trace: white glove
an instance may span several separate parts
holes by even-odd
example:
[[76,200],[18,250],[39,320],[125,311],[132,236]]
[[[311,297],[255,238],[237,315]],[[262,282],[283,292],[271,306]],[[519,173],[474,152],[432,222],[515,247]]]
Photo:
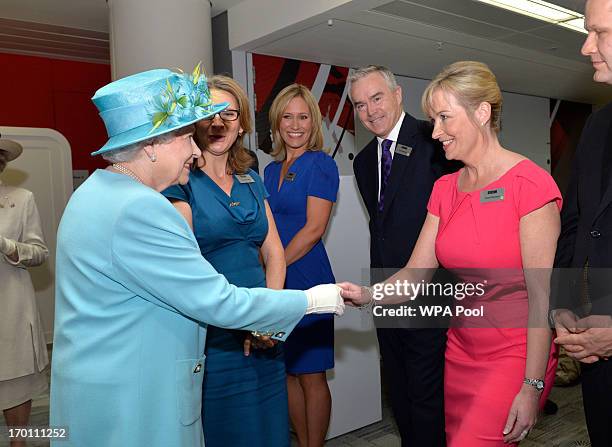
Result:
[[16,242],[11,239],[6,238],[2,236],[0,236],[0,253],[9,256],[13,255],[17,248]]
[[307,297],[308,303],[306,314],[334,313],[339,316],[344,313],[344,301],[340,294],[341,288],[333,284],[324,284],[322,285],[318,285],[305,291]]

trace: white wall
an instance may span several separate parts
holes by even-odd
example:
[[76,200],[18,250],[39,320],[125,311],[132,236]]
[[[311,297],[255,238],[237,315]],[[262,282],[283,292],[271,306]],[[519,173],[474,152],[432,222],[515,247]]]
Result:
[[[272,33],[286,29],[290,29],[291,25],[305,26],[302,22],[310,20],[332,9],[354,1],[352,0],[310,0],[306,1],[300,0],[257,0],[255,1],[244,1],[228,9],[228,17],[230,30],[229,39],[229,47],[234,50],[242,50],[244,46],[251,45],[255,42],[263,43],[269,40]],[[290,33],[296,32],[292,28]]]
[[[345,314],[341,317],[335,319],[335,369],[328,372],[328,380],[332,397],[332,415],[327,438],[332,438],[376,422],[382,419],[379,352],[371,313],[347,307]],[[336,281],[350,281],[356,283],[369,282],[369,241],[368,224],[354,180],[354,176],[341,176],[338,197],[329,229],[324,240]]]
[[[550,125],[549,98],[538,97],[512,93],[503,92],[502,129],[500,136],[501,144],[508,149],[523,154],[545,169],[550,172]],[[411,78],[398,75],[397,80],[403,91],[404,107],[406,112],[420,119],[425,119],[420,104],[422,94],[428,84],[429,80]],[[355,140],[356,154],[369,142],[372,136],[361,124],[356,117],[356,136]],[[345,155],[341,158],[335,157],[343,174],[352,174],[352,164]]]
[[550,99],[546,98],[503,92],[504,103],[502,113],[502,130],[500,136],[500,143],[508,149],[522,154],[529,158],[550,173]]

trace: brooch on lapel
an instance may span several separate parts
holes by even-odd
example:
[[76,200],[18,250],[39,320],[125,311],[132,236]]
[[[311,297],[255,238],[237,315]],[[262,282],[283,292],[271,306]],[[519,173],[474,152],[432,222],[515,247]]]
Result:
[[8,196],[4,196],[0,202],[0,208],[13,208],[15,207],[15,203],[11,203],[9,202],[9,198]]

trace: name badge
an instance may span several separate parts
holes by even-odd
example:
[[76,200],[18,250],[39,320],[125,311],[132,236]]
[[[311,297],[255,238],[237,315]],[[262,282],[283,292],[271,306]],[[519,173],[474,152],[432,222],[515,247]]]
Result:
[[249,174],[236,174],[236,178],[238,179],[239,183],[244,184],[253,183],[255,182],[251,175]]
[[412,147],[401,144],[397,144],[396,148],[395,149],[395,154],[399,154],[408,157],[410,156],[412,151]]
[[504,195],[505,189],[503,188],[484,190],[480,192],[480,202],[483,203],[502,201],[504,200]]
[[290,181],[290,182],[294,181],[295,177],[296,177],[296,173],[292,172],[289,172],[285,175],[284,180]]

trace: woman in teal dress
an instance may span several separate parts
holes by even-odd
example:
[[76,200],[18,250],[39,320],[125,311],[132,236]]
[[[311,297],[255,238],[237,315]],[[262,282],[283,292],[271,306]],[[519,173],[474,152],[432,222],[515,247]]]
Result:
[[[278,160],[269,164],[265,170],[265,185],[270,194],[269,201],[285,251],[287,270],[285,288],[306,290],[315,285],[335,281],[329,260],[322,239],[328,224],[339,186],[338,169],[333,159],[323,151],[322,119],[318,104],[310,91],[302,85],[293,84],[280,91],[270,108],[270,120],[275,146],[273,154]],[[323,444],[328,427],[331,410],[331,398],[325,371],[334,367],[334,336],[333,315],[322,315],[303,318],[284,344],[290,415],[300,446],[318,446]]]
[[[247,97],[241,87],[232,78],[214,75],[209,81],[213,102],[229,102],[229,108],[196,125],[196,140],[203,154],[187,185],[169,188],[164,193],[191,224],[203,256],[232,284],[245,287],[263,287],[282,289],[285,277],[285,265],[283,249],[266,199],[268,195],[260,177],[250,168],[253,159],[242,145],[243,134],[251,131],[252,125]],[[284,362],[282,347],[266,337],[254,338],[249,332],[230,330],[209,326],[206,344],[206,369],[204,374],[202,417],[206,446],[280,447],[289,445],[289,429]]]

